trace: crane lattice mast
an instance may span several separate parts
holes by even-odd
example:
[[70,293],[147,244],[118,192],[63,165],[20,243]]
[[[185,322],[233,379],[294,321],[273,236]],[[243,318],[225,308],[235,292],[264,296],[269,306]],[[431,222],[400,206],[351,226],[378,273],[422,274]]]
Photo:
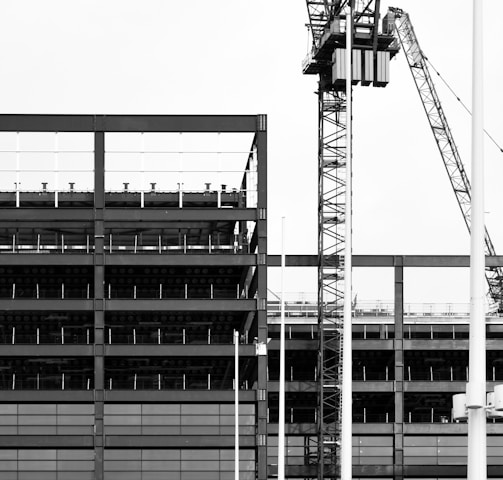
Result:
[[[351,298],[345,298],[344,255],[346,251],[346,195],[352,195],[346,188],[347,117],[346,68],[346,10],[350,1],[334,0],[306,1],[309,17],[309,26],[312,36],[312,49],[303,63],[303,73],[319,75],[318,92],[318,178],[319,182],[318,209],[318,330],[319,345],[317,371],[318,398],[317,407],[317,433],[314,445],[307,445],[308,454],[317,467],[318,479],[339,478],[340,474],[341,416],[342,404],[341,400],[343,340],[342,335],[344,302],[351,302]],[[388,84],[390,58],[398,52],[398,45],[391,31],[379,31],[379,10],[380,0],[353,0],[354,18],[352,37],[352,83],[382,87]],[[351,404],[346,406],[351,413]]]
[[[427,58],[421,49],[408,13],[398,8],[390,8],[387,16],[389,24],[394,23],[399,40],[404,52],[435,139],[464,220],[469,232],[471,228],[471,186],[445,114],[440,101],[427,64]],[[489,297],[496,304],[499,311],[503,311],[503,267],[493,267],[486,270],[486,277],[489,289]],[[494,246],[486,227],[485,232],[485,255],[496,255]]]

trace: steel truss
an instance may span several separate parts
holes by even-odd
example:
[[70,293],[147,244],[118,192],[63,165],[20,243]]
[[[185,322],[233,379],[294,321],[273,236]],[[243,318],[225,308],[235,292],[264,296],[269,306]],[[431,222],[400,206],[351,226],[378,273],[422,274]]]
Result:
[[324,33],[325,28],[328,26],[333,19],[336,13],[340,11],[343,6],[347,3],[347,0],[306,0],[310,24],[309,25],[312,35],[313,45],[315,48],[319,47],[320,41]]
[[[406,57],[431,128],[442,158],[451,184],[468,230],[471,230],[471,186],[448,123],[427,65],[427,60],[420,47],[408,14],[400,9],[390,8],[395,15],[395,25],[400,42]],[[499,310],[503,311],[503,267],[494,267],[486,270],[486,277],[489,288],[489,296],[497,305]],[[495,249],[487,229],[485,229],[485,253],[492,256],[496,255]]]
[[319,345],[318,374],[317,382],[319,391],[317,424],[318,428],[318,446],[317,450],[318,476],[319,480],[338,476],[340,461],[341,384],[342,380],[342,326],[344,303],[344,264],[338,260],[344,255],[345,247],[346,167],[346,93],[339,91],[323,91],[320,87],[319,98],[319,197],[318,211],[319,219],[318,245],[319,257],[318,280]]

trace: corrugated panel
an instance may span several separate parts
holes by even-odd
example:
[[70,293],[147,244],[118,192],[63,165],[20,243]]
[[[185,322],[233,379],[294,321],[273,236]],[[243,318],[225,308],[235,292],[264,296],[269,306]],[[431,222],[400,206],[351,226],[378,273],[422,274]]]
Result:
[[435,455],[436,456],[426,457],[422,457],[404,456],[404,465],[436,465],[437,463],[437,456]]
[[360,465],[392,465],[393,463],[393,457],[382,457],[378,456],[380,457],[360,457]]
[[368,82],[369,83],[374,81],[374,68],[373,53],[374,52],[366,50],[364,56],[364,81]]
[[404,457],[420,457],[433,456],[437,456],[438,452],[437,446],[415,446],[411,447],[404,447]]
[[362,78],[362,51],[360,50],[353,50],[352,67],[352,79],[356,81],[360,81]]
[[467,437],[465,436],[438,436],[438,445],[443,447],[444,446],[467,446]]
[[373,446],[371,445],[380,446],[393,446],[393,436],[361,436],[355,438],[358,438],[358,445],[364,445]]
[[334,51],[333,55],[332,80],[334,82],[340,80],[345,80],[346,76],[345,53],[345,49],[338,48]]
[[442,456],[439,456],[437,461],[439,466],[440,465],[466,465],[467,463],[467,457],[465,456],[450,456],[446,457]]
[[488,436],[487,439],[487,445],[490,446],[498,446],[503,447],[503,436]]
[[437,436],[404,436],[404,446],[437,446]]
[[468,450],[466,446],[450,446],[448,447],[439,447],[438,450],[438,455],[441,456],[467,456],[467,450]]
[[377,51],[377,82],[385,84],[389,82],[389,64],[390,56],[388,52]]

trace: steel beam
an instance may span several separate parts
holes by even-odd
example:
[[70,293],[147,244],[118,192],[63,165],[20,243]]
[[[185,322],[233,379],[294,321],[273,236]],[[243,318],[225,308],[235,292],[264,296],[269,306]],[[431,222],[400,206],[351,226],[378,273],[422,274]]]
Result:
[[17,449],[44,448],[77,448],[75,449],[87,448],[91,449],[93,446],[93,436],[89,435],[5,435],[0,437],[0,447],[3,448]]
[[[470,260],[468,255],[410,255],[406,256],[398,255],[353,255],[353,267],[394,267],[398,259],[402,259],[404,267],[469,267]],[[318,255],[286,255],[286,266],[311,267],[316,267]],[[503,255],[496,255],[494,256],[486,256],[486,267],[503,266]],[[268,255],[268,267],[280,267],[280,255]],[[334,266],[342,264],[337,256],[330,261]],[[331,258],[327,258],[323,261],[329,262]]]
[[93,300],[51,299],[18,299],[12,300],[0,299],[0,311],[80,311],[93,311]]
[[[244,299],[235,300],[201,299],[165,299],[159,300],[155,299],[149,300],[134,300],[105,300],[106,308],[107,311],[199,311],[251,311],[256,309],[257,304],[257,300],[253,299],[246,300]],[[2,305],[2,301],[0,301],[0,310]]]
[[[209,345],[200,345],[194,344],[188,345],[176,344],[154,345],[150,344],[122,345],[114,345],[105,345],[105,355],[109,357],[115,356],[122,357],[184,357],[188,356],[193,357],[216,357],[221,358],[228,357],[230,360],[234,354],[234,346],[217,344]],[[240,358],[251,357],[255,357],[255,344],[248,345],[244,344],[239,346],[239,354]]]
[[155,222],[167,224],[173,221],[177,222],[184,221],[253,221],[257,221],[257,210],[255,209],[214,208],[194,209],[162,209],[156,210],[145,208],[110,208],[105,211],[105,222],[122,222],[123,228],[128,228],[128,224],[136,226],[137,222]]
[[[220,435],[216,436],[198,435],[128,435],[123,435],[119,436],[113,435],[106,435],[106,448],[156,448],[160,449],[173,448],[230,448],[234,446],[235,439],[233,435]],[[256,444],[255,439],[255,435],[240,435],[240,447],[254,449]]]
[[256,265],[256,255],[238,254],[221,255],[219,254],[211,255],[189,254],[189,255],[165,253],[166,254],[123,254],[119,249],[118,254],[106,255],[106,266],[179,266],[240,266],[244,267]]
[[[158,390],[154,391],[150,390],[106,390],[105,395],[106,403],[234,403],[234,390]],[[256,390],[240,390],[240,403],[255,403],[257,394]]]
[[94,349],[92,345],[87,345],[67,344],[63,345],[59,344],[17,344],[13,345],[9,344],[2,344],[1,349],[1,356],[4,357],[77,357],[92,356]]
[[257,124],[257,115],[13,115],[5,114],[0,116],[0,131],[6,131],[23,132],[27,131],[40,132],[93,132],[97,131],[108,132],[246,132],[255,133]]

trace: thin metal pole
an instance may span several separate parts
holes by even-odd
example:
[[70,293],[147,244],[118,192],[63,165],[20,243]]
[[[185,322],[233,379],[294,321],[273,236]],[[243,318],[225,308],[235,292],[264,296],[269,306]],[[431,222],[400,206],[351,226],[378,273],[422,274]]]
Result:
[[282,217],[281,222],[281,301],[280,347],[280,360],[279,383],[279,408],[278,431],[278,480],[285,480],[285,304],[284,291],[285,257],[284,245],[285,233],[285,217]]
[[[485,403],[486,381],[485,299],[484,291],[485,279],[484,216],[484,183],[483,84],[483,0],[473,0],[473,46],[472,69],[472,173],[470,267],[470,317],[469,362],[468,404],[482,407]],[[486,413],[484,408],[468,408],[468,457],[467,480],[487,480],[486,429]]]
[[235,379],[234,381],[235,399],[234,409],[235,411],[235,464],[234,468],[235,472],[235,480],[239,480],[239,333],[236,329],[234,332],[235,356],[234,362],[235,364]]
[[352,474],[352,67],[353,23],[353,0],[349,2],[346,20],[346,117],[347,121],[346,130],[346,193],[345,216],[344,287],[343,338],[342,373],[341,438],[341,480],[352,480]]

